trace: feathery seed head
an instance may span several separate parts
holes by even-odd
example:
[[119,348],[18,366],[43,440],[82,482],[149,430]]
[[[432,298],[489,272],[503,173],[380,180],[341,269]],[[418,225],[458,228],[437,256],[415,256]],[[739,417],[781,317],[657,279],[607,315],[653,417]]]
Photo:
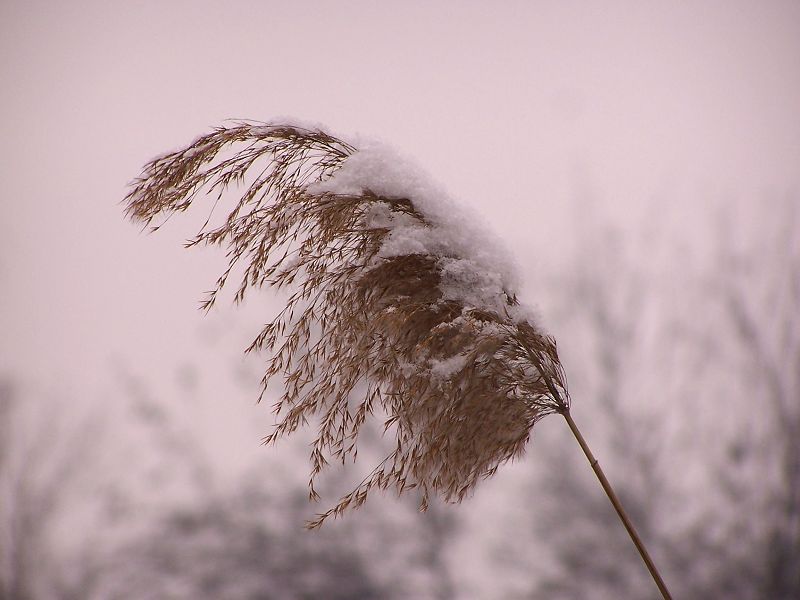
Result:
[[549,414],[568,410],[569,396],[554,340],[540,331],[510,290],[508,270],[468,229],[474,228],[419,177],[397,168],[400,161],[383,152],[358,152],[354,146],[320,131],[282,124],[239,123],[202,136],[186,148],[151,160],[126,197],[128,217],[146,223],[188,208],[199,196],[212,195],[219,201],[230,186],[241,186],[243,193],[220,226],[202,229],[190,244],[218,244],[228,247],[229,264],[203,305],[210,309],[235,266],[241,262],[244,273],[234,299],[241,300],[249,288],[290,286],[293,291],[284,309],[257,336],[247,351],[265,350],[269,355],[263,386],[274,376],[283,376],[284,390],[275,407],[279,422],[265,441],[274,441],[315,418],[320,423],[312,450],[310,492],[315,498],[314,479],[331,458],[342,459],[355,455],[359,431],[368,416],[380,408],[387,416],[385,428],[396,436],[395,450],[353,491],[309,525],[318,527],[327,517],[363,503],[372,489],[421,489],[423,508],[431,493],[456,502],[505,461],[522,454],[535,421]]

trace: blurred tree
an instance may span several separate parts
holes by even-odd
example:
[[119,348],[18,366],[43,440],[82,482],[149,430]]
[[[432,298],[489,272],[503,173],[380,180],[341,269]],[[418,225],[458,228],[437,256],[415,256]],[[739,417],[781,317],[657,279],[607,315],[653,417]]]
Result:
[[[577,267],[563,287],[573,299],[571,306],[588,336],[594,365],[574,379],[598,400],[594,410],[592,434],[607,442],[600,458],[624,475],[617,488],[643,537],[650,539],[676,598],[800,599],[800,303],[800,227],[794,203],[772,204],[759,224],[748,218],[722,225],[717,252],[709,266],[693,274],[692,290],[682,288],[682,294],[695,294],[701,302],[684,314],[670,315],[662,304],[655,313],[656,291],[644,285],[636,265],[614,249],[614,243],[591,246],[591,269]],[[646,572],[631,559],[613,514],[596,493],[579,460],[558,450],[563,470],[543,472],[543,509],[536,519],[538,535],[555,560],[542,566],[530,597],[553,599],[655,597],[647,585]],[[684,450],[663,418],[652,418],[645,410],[633,411],[648,378],[663,387],[664,401],[685,415],[683,436],[694,437],[693,458],[709,476],[702,484],[684,485],[685,473],[672,458]],[[690,372],[659,372],[670,360],[642,366],[649,345],[669,348],[668,353],[689,352],[693,366]],[[653,318],[667,323],[660,329],[652,326]],[[698,308],[706,318],[697,319]]]
[[[147,451],[160,457],[160,474],[154,481],[149,468],[137,473],[145,486],[160,486],[151,493],[161,497],[155,505],[130,496],[130,490],[111,494],[125,497],[124,507],[109,514],[99,528],[108,528],[113,520],[120,533],[89,545],[78,559],[80,575],[61,597],[70,599],[183,598],[279,599],[290,598],[407,598],[442,600],[454,597],[445,555],[456,522],[435,503],[426,514],[417,513],[417,500],[382,502],[360,508],[361,519],[331,522],[319,531],[305,531],[304,522],[311,518],[303,469],[296,466],[307,462],[307,445],[300,443],[284,449],[279,469],[258,465],[245,472],[242,484],[222,485],[192,428],[176,421],[185,413],[167,410],[169,403],[153,390],[153,384],[125,369],[119,369],[117,382],[132,411],[131,425],[138,423],[147,441]],[[386,454],[385,444],[377,431],[364,429],[362,452]],[[330,474],[324,485],[336,486],[341,475]],[[175,484],[181,480],[186,493],[174,494]],[[164,481],[171,483],[168,491],[160,487]],[[138,456],[137,461],[151,461]]]
[[[728,559],[722,576],[736,583],[738,598],[800,599],[800,224],[797,199],[787,198],[760,206],[752,219],[762,221],[757,235],[749,235],[730,226],[720,237],[723,241],[718,250],[720,268],[713,279],[715,294],[723,308],[721,313],[731,332],[729,351],[721,357],[742,397],[738,406],[745,424],[730,442],[728,448],[729,464],[720,468],[719,475],[723,490],[732,503],[740,508],[739,517],[728,522],[726,539],[719,549]],[[741,519],[745,513],[752,518]]]
[[50,408],[46,413],[35,397],[24,397],[10,379],[0,380],[0,600],[22,600],[55,597],[63,576],[59,554],[53,549],[52,527],[63,514],[65,498],[74,491],[80,479],[80,472],[86,467],[89,445],[92,435],[91,426],[85,424],[70,431],[66,429],[64,421]]
[[209,500],[192,507],[176,508],[146,528],[144,533],[119,547],[109,557],[98,557],[89,598],[142,599],[148,598],[237,599],[373,598],[386,597],[370,577],[362,559],[344,536],[335,537],[324,531],[317,535],[303,535],[303,531],[281,526],[272,513],[276,500],[257,490],[244,490],[229,497]]
[[[72,598],[123,599],[172,598],[249,600],[386,598],[452,598],[441,552],[441,530],[425,535],[425,525],[419,522],[409,527],[406,520],[385,519],[376,509],[366,509],[365,520],[331,523],[317,532],[303,529],[303,520],[308,517],[306,492],[300,487],[266,486],[256,482],[219,497],[205,497],[191,506],[175,506],[122,542],[81,557],[86,566],[83,577],[68,596]],[[437,518],[437,526],[446,527],[446,522]],[[431,515],[419,515],[429,523]]]

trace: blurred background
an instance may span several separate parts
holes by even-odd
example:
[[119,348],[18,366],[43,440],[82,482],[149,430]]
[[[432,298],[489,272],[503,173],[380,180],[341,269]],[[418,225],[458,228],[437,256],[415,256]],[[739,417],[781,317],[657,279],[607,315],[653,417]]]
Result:
[[[334,469],[323,484],[321,505],[307,503],[308,438],[260,446],[273,421],[270,398],[256,405],[264,358],[241,352],[281,300],[267,290],[236,309],[221,301],[209,316],[195,309],[225,264],[223,252],[182,248],[206,215],[188,214],[149,236],[124,219],[121,201],[145,162],[235,118],[268,119],[288,115],[321,123],[334,134],[377,136],[424,166],[453,196],[477,212],[515,255],[524,282],[521,297],[538,308],[547,329],[556,336],[571,385],[574,416],[621,496],[676,598],[800,598],[800,25],[800,4],[794,1],[602,2],[270,2],[6,0],[0,4],[0,525],[0,599],[288,598],[654,598],[655,588],[563,421],[554,416],[537,424],[526,457],[505,467],[459,507],[437,504],[421,515],[413,499],[379,498],[317,532],[306,532],[302,523],[335,502],[343,475]],[[375,434],[361,451],[364,469],[388,441]]]

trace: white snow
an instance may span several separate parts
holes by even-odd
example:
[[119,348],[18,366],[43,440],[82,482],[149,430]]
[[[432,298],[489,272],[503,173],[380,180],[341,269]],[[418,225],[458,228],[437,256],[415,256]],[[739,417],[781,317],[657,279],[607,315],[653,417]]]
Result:
[[447,379],[452,375],[462,370],[467,365],[467,356],[460,354],[458,354],[443,360],[431,360],[430,372],[435,377],[441,379]]
[[[356,195],[368,190],[379,196],[391,199],[408,199],[427,221],[427,226],[413,216],[392,209],[388,203],[375,203],[365,218],[366,227],[384,227],[390,230],[379,252],[379,258],[420,253],[440,257],[443,278],[441,286],[445,298],[460,301],[467,308],[480,308],[503,314],[508,308],[503,290],[511,292],[517,288],[518,279],[514,262],[500,240],[482,227],[483,219],[455,201],[425,173],[411,161],[384,144],[371,140],[359,140],[359,150],[345,160],[340,169],[329,179],[309,186],[309,192]],[[531,312],[517,307],[510,311],[513,319],[532,318]]]
[[470,259],[456,258],[445,258],[441,260],[442,276],[440,287],[446,299],[459,301],[467,308],[485,308],[502,315],[507,306],[505,299],[502,277],[498,272],[482,269]]

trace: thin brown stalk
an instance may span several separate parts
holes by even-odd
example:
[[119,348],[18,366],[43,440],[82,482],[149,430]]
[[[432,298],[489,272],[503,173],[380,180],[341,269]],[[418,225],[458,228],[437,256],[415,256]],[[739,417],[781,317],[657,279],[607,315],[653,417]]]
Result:
[[579,444],[599,481],[630,537],[664,599],[671,600],[671,596],[661,575],[617,495],[577,426],[568,409],[562,413],[572,433]]
[[[558,411],[565,419],[572,433],[582,450],[621,521],[660,592],[665,600],[671,600],[671,596],[661,575],[618,497],[571,415],[569,405],[565,409]],[[553,397],[558,398],[560,394],[559,389],[545,376],[545,383]],[[542,368],[534,355],[531,360],[538,368]]]

